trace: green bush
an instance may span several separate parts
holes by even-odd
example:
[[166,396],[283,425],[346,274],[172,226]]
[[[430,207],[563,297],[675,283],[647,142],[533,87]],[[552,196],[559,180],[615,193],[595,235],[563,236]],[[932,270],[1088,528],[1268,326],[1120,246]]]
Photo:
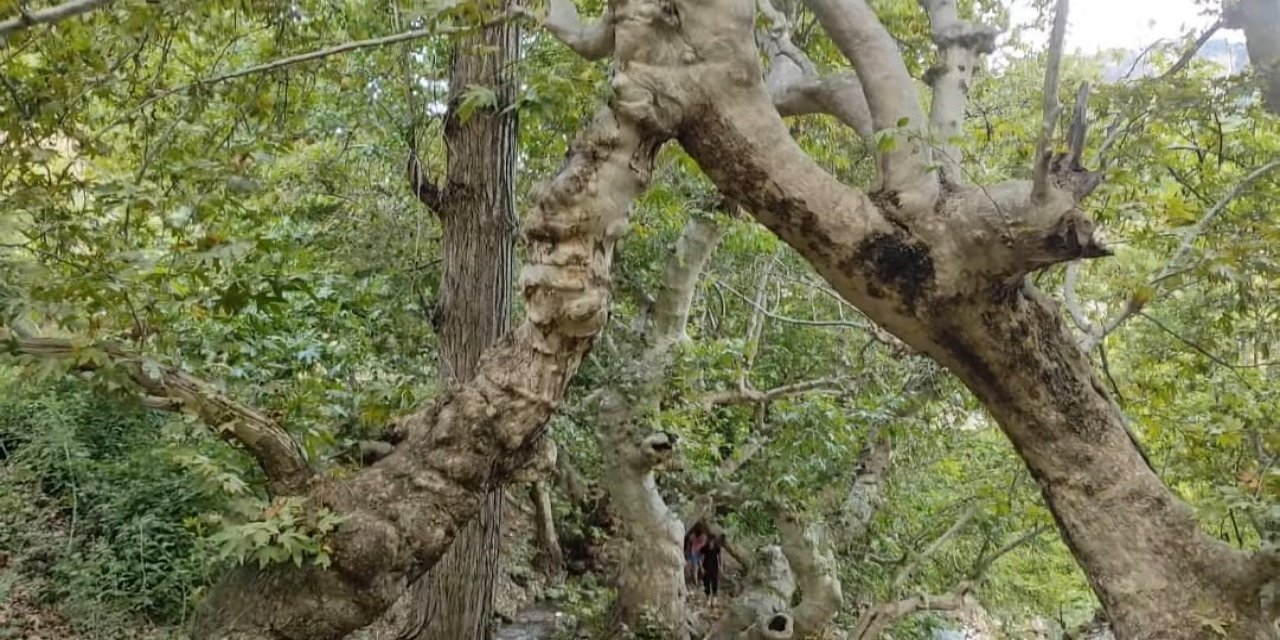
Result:
[[42,602],[62,609],[71,619],[93,627],[84,631],[98,637],[111,635],[109,628],[142,619],[160,625],[179,623],[186,615],[194,595],[216,575],[213,549],[186,522],[224,507],[227,497],[217,486],[180,465],[173,445],[205,444],[176,442],[183,437],[165,434],[166,417],[95,395],[74,382],[14,382],[0,386],[0,500],[0,552],[18,560],[14,564]]

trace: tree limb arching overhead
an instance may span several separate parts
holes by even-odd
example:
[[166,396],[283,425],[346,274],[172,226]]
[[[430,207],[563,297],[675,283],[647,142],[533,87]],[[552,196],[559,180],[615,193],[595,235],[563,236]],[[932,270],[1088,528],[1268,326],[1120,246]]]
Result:
[[[1068,161],[1057,165],[1066,173],[1037,182],[1022,181],[940,190],[924,156],[901,150],[884,154],[883,191],[865,195],[838,182],[809,159],[790,138],[763,83],[753,39],[755,8],[745,0],[634,0],[617,8],[615,62],[637,104],[679,106],[678,139],[727,197],[737,201],[808,260],[841,295],[904,342],[939,361],[965,383],[993,415],[1037,480],[1064,538],[1123,637],[1211,638],[1195,616],[1210,612],[1243,638],[1267,633],[1252,555],[1231,549],[1201,532],[1191,511],[1159,481],[1127,434],[1119,409],[1100,384],[1055,304],[1029,284],[1026,275],[1056,264],[1108,255],[1078,203],[1097,181]],[[914,91],[889,38],[865,2],[810,1],[809,5],[857,67],[878,130],[905,112],[920,113],[915,102],[902,97]]]
[[917,91],[894,40],[881,24],[866,0],[806,0],[805,4],[817,17],[836,46],[853,65],[862,84],[870,110],[875,131],[879,134],[894,136],[891,142],[877,146],[880,152],[880,186],[892,200],[900,201],[895,208],[907,211],[935,198],[938,192],[937,175],[929,169],[932,161],[928,140],[928,132]]

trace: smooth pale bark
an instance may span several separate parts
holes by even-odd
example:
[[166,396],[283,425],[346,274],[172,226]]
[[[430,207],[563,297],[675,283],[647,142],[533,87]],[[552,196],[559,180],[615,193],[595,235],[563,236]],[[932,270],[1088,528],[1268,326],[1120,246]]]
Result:
[[767,546],[760,549],[752,561],[752,569],[747,578],[741,594],[721,619],[716,624],[709,635],[710,640],[790,640],[795,635],[795,624],[790,613],[790,604],[796,588],[795,577],[780,546]]
[[652,433],[647,419],[656,406],[672,350],[684,339],[689,312],[702,272],[725,232],[712,220],[700,217],[689,220],[664,271],[661,288],[655,299],[652,326],[634,352],[619,355],[619,360],[627,363],[622,383],[600,390],[596,414],[597,440],[604,460],[603,483],[623,527],[615,543],[621,545],[615,611],[618,621],[637,632],[643,629],[672,639],[687,635],[686,589],[683,544],[685,529],[677,515],[668,507],[656,486],[654,471],[670,461],[675,451],[675,439],[664,433]]
[[932,99],[930,113],[930,132],[938,149],[935,155],[945,181],[956,183],[964,182],[961,166],[962,152],[960,144],[963,134],[965,110],[967,106],[971,82],[982,55],[994,52],[998,30],[959,19],[955,0],[919,0],[930,16],[932,38],[938,50],[938,61],[926,74],[926,81],[932,89]]
[[880,162],[880,188],[896,197],[899,203],[908,207],[917,207],[935,198],[939,187],[937,177],[929,168],[932,163],[932,155],[928,142],[927,123],[921,110],[918,91],[908,74],[896,42],[879,24],[874,12],[866,0],[805,0],[805,5],[819,18],[833,42],[854,64],[870,111],[875,132],[893,137],[892,144],[876,145]]
[[[1066,540],[1123,638],[1214,638],[1219,624],[1233,637],[1252,639],[1272,635],[1260,599],[1261,586],[1278,570],[1275,557],[1238,552],[1200,532],[1190,508],[1176,499],[1148,467],[1126,431],[1119,410],[1100,385],[1065,325],[1057,306],[1025,282],[1027,273],[1059,263],[1107,254],[1076,204],[1075,167],[1058,165],[1037,199],[1027,182],[933,190],[925,178],[902,176],[902,188],[924,184],[914,192],[878,193],[874,199],[842,185],[810,160],[789,137],[763,84],[753,37],[754,8],[744,0],[673,1],[663,12],[648,12],[649,3],[633,0],[616,8],[617,64],[645,105],[677,106],[684,116],[678,139],[727,196],[740,203],[801,254],[846,298],[900,339],[948,367],[978,396],[1000,425],[1038,482]],[[904,105],[902,83],[910,81],[885,59],[884,37],[866,30],[883,30],[860,2],[835,3],[820,10],[810,2],[822,21],[841,25],[864,86],[877,127]]]

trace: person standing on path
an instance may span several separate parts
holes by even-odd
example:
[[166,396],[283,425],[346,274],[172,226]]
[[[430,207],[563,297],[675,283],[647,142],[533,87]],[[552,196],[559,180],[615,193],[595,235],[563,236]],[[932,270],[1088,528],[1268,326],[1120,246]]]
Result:
[[709,537],[705,526],[701,521],[694,525],[686,536],[685,546],[688,565],[691,571],[691,580],[696,585],[701,578],[702,560],[702,555],[704,548],[708,543]]
[[723,548],[723,533],[710,538],[703,549],[702,556],[702,570],[704,591],[708,599],[710,606],[715,607],[718,594],[721,569],[721,552]]

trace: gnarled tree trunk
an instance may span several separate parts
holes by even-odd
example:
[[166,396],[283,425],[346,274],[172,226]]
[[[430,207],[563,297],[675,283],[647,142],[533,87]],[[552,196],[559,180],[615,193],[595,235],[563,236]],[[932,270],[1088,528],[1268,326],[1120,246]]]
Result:
[[333,567],[277,565],[264,568],[242,567],[221,580],[204,601],[193,624],[193,637],[203,640],[333,640],[370,623],[385,612],[409,585],[436,564],[458,533],[479,511],[485,495],[530,462],[549,417],[607,317],[609,271],[616,240],[626,231],[629,206],[651,177],[654,155],[677,121],[671,113],[625,100],[629,89],[620,81],[616,101],[600,112],[574,143],[564,167],[554,180],[537,191],[525,224],[529,264],[523,269],[521,283],[526,303],[526,321],[483,355],[476,376],[406,421],[407,438],[388,456],[346,480],[314,480],[306,494],[312,505],[326,507],[346,518],[329,542],[333,550]]

